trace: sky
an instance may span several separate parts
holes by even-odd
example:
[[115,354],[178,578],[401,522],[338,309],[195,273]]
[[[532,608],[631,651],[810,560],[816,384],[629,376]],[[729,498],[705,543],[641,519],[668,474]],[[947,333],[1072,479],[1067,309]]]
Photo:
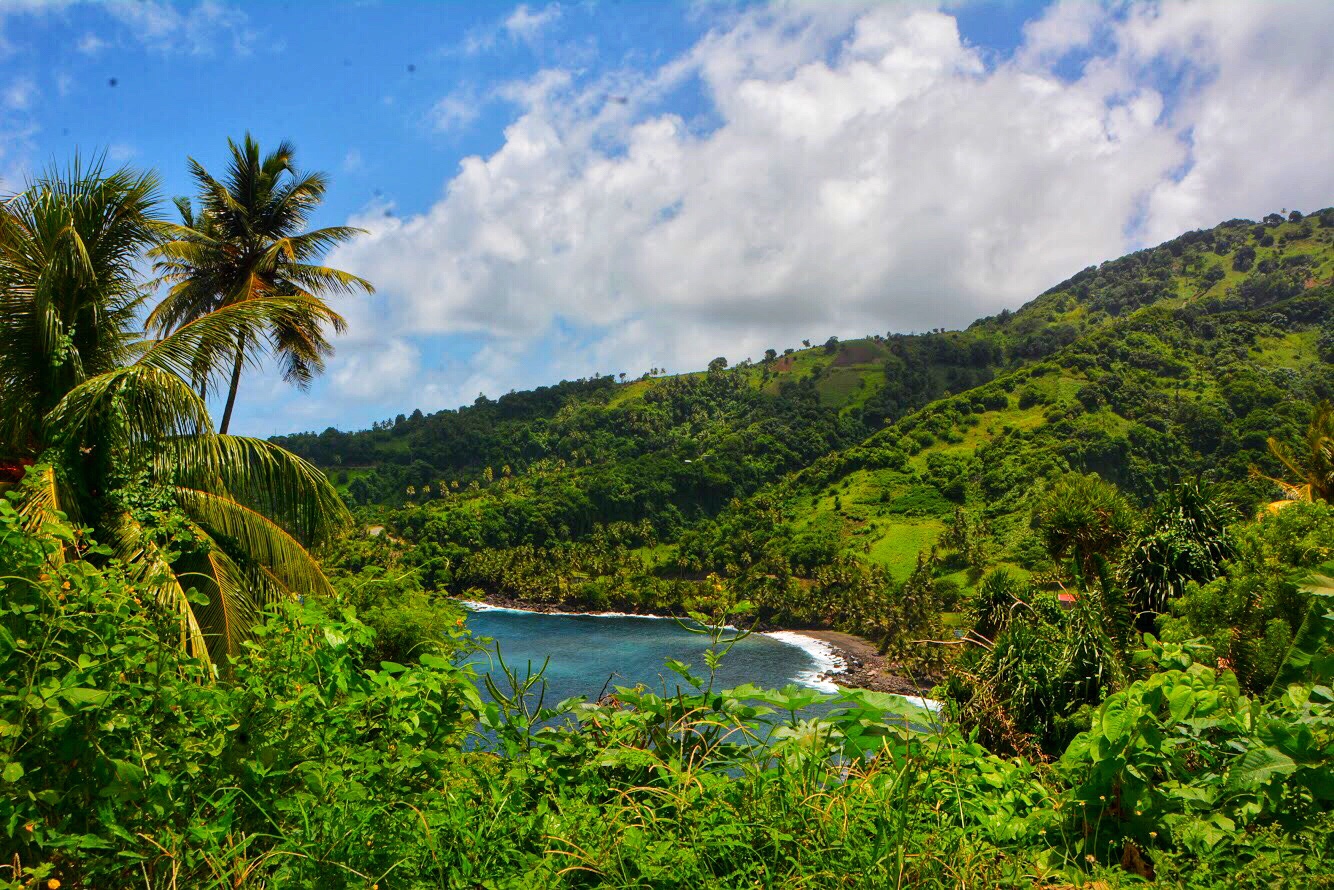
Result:
[[313,225],[357,225],[367,233],[334,251],[328,263],[370,279],[377,293],[332,301],[349,322],[323,377],[303,393],[266,368],[244,379],[232,431],[260,435],[335,427],[354,430],[417,408],[430,412],[557,381],[606,374],[696,370],[720,354],[734,362],[809,340],[957,327],[1022,303],[1084,267],[1227,219],[1334,205],[1328,134],[1334,131],[1334,5],[1327,0],[999,3],[944,2],[672,3],[620,0],[512,4],[464,3],[0,0],[0,193],[16,192],[31,175],[80,155],[159,171],[164,199],[190,193],[187,157],[221,174],[229,140],[250,132],[266,147],[290,138],[300,167],[328,172],[332,187]]

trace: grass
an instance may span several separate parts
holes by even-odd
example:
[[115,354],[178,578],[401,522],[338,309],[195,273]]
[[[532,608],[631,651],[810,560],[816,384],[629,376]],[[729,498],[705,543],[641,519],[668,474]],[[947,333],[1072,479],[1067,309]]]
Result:
[[884,567],[896,581],[904,581],[916,566],[918,554],[936,544],[945,531],[945,524],[937,519],[911,519],[879,520],[873,523],[875,537],[859,543],[858,548],[848,550],[872,563]]
[[1253,358],[1259,364],[1273,368],[1295,368],[1316,360],[1316,343],[1319,331],[1313,330],[1290,333],[1281,337],[1260,337],[1253,352]]
[[1035,405],[1024,409],[1013,407],[997,411],[989,411],[977,416],[979,423],[959,431],[963,441],[956,443],[938,441],[909,459],[909,466],[918,472],[925,472],[927,468],[927,458],[929,454],[971,455],[981,446],[991,441],[1006,428],[1028,432],[1046,423],[1046,405]]

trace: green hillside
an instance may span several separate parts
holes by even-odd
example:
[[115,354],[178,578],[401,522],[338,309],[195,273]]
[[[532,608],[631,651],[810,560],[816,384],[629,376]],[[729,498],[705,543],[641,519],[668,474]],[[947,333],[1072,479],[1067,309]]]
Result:
[[[0,208],[0,890],[120,887],[570,888],[1328,886],[1334,861],[1334,215],[1232,223],[1082,272],[1022,308],[958,331],[835,342],[729,368],[721,357],[700,373],[622,383],[600,376],[358,432],[287,438],[324,469],[270,443],[215,431],[204,395],[235,390],[251,344],[274,337],[297,376],[318,370],[321,302],[286,285],[348,277],[302,263],[351,230],[287,236],[255,221],[301,223],[323,180],[295,174],[288,144],[266,160],[250,138],[237,145],[226,186],[200,175],[204,207],[169,227],[154,212],[153,176],[73,167],[47,175]],[[645,670],[609,628],[638,620],[567,618],[565,647],[547,618],[473,619],[453,597],[672,612],[703,645]],[[757,624],[808,631],[840,648],[851,669],[828,695],[789,678],[792,664],[731,687],[720,668]],[[191,317],[147,338],[139,332],[150,258],[168,256],[180,282],[153,311]],[[583,686],[556,694],[555,652],[586,658]],[[536,648],[509,649],[505,630],[527,625]],[[242,282],[248,296],[219,302],[219,280]],[[349,514],[330,479],[358,503]]]
[[[1031,503],[1050,481],[1070,472],[1097,473],[1146,506],[1180,480],[1200,478],[1220,482],[1247,512],[1278,495],[1272,484],[1248,478],[1250,465],[1279,474],[1265,439],[1295,440],[1314,402],[1332,394],[1334,210],[1305,218],[1232,221],[1082,271],[1021,307],[958,330],[835,341],[694,374],[621,382],[601,376],[479,402],[461,410],[399,418],[359,433],[301,434],[276,441],[322,465],[365,514],[363,524],[388,526],[391,536],[350,546],[337,557],[353,570],[387,557],[423,567],[428,584],[456,594],[598,606],[679,608],[701,595],[701,582],[710,572],[732,580],[775,622],[827,624],[870,632],[880,623],[849,602],[873,600],[912,575],[920,556],[936,552],[931,571],[947,590],[966,596],[987,568],[1008,567],[1021,577],[1048,575],[1054,567],[1028,526]],[[403,552],[380,553],[393,538]]]

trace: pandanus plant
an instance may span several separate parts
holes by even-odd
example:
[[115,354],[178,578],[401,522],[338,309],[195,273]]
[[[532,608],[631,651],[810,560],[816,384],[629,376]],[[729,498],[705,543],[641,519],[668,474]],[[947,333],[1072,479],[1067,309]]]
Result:
[[334,489],[317,468],[265,440],[216,434],[205,401],[239,342],[262,342],[265,332],[297,326],[320,311],[308,294],[263,294],[200,314],[159,339],[135,330],[151,291],[138,272],[146,253],[161,237],[155,177],[125,169],[107,173],[99,161],[84,169],[77,160],[68,170],[47,172],[0,208],[0,460],[32,464],[20,507],[30,526],[39,530],[58,512],[93,532],[104,554],[122,559],[180,620],[182,646],[216,662],[238,649],[266,604],[282,598],[329,592],[328,581],[306,548],[327,539],[348,516]]

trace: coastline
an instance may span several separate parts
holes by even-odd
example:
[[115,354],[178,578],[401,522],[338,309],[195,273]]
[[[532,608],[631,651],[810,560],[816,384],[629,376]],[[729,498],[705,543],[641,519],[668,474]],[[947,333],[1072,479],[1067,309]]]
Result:
[[[842,687],[902,695],[923,706],[935,704],[924,697],[930,690],[893,671],[887,659],[877,654],[875,645],[869,640],[853,634],[829,629],[767,626],[754,632],[803,649],[816,663],[815,669],[797,677],[797,681],[825,692],[832,692]],[[606,618],[636,618],[672,621],[674,616],[649,613],[568,611],[552,604],[507,600],[497,602],[457,599],[458,604],[471,611],[489,611],[544,614],[556,616]]]

